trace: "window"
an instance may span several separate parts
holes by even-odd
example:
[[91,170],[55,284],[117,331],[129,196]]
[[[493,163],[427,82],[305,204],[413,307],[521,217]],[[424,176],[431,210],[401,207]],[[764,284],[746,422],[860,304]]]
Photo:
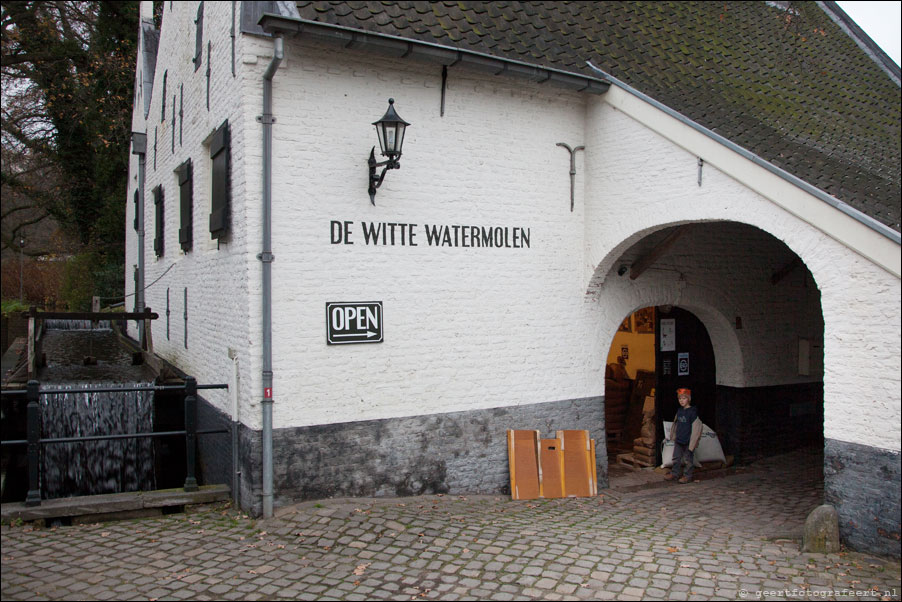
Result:
[[157,257],[162,257],[164,253],[164,192],[161,185],[154,188],[152,191],[155,207],[155,227],[154,252]]
[[228,233],[229,227],[230,213],[229,134],[228,121],[226,120],[214,133],[211,139],[210,146],[211,172],[212,176],[211,189],[211,212],[209,218],[209,227],[212,239],[221,239]]
[[180,218],[179,241],[181,249],[185,252],[190,251],[192,247],[193,231],[193,174],[192,163],[189,158],[175,170],[177,174],[180,193]]
[[201,65],[202,61],[203,45],[203,17],[204,3],[203,1],[199,3],[197,15],[195,22],[196,26],[196,43],[195,54],[193,59],[194,65],[194,70],[197,71]]
[[167,83],[168,71],[164,71],[164,74],[162,86],[162,97],[161,122],[165,122],[166,110],[166,97]]

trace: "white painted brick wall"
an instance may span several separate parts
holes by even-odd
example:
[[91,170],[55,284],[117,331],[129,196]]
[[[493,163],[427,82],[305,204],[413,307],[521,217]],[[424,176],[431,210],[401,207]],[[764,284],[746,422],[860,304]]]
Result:
[[[303,425],[495,407],[583,397],[600,392],[587,377],[586,343],[575,336],[588,316],[583,303],[581,213],[570,213],[568,154],[555,143],[581,144],[584,99],[573,93],[450,72],[444,118],[439,115],[441,68],[402,61],[390,62],[360,53],[340,53],[291,42],[274,86],[275,106],[274,271],[275,426]],[[385,308],[385,342],[377,345],[327,346],[325,338],[325,302],[382,300]],[[396,98],[395,109],[409,123],[401,169],[389,172],[373,207],[367,195],[367,156],[376,139],[372,123],[384,114],[389,96]],[[427,246],[424,224],[530,227],[531,249],[439,248]],[[366,246],[359,226],[362,221],[417,223],[417,247]],[[353,221],[353,245],[330,245],[330,220]]]
[[[617,325],[628,312],[647,305],[676,303],[696,313],[706,324],[717,354],[718,383],[737,387],[804,382],[825,376],[825,436],[894,450],[900,449],[900,280],[708,165],[698,187],[696,158],[594,97],[451,68],[444,117],[439,117],[441,67],[310,45],[291,39],[274,82],[274,395],[275,428],[486,408],[603,395],[603,365]],[[147,234],[148,284],[173,263],[177,265],[147,293],[149,306],[164,310],[166,286],[173,290],[172,336],[168,344],[155,328],[155,341],[162,355],[205,382],[225,382],[228,372],[227,346],[240,350],[242,422],[259,429],[260,343],[260,234],[261,78],[271,52],[270,40],[239,35],[238,78],[230,77],[229,4],[208,3],[204,34],[214,42],[211,112],[204,109],[204,69],[192,71],[194,3],[176,3],[164,20],[156,83],[169,63],[169,91],[186,82],[185,144],[169,157],[168,124],[159,124],[159,98],[154,98],[148,129]],[[172,169],[188,156],[195,158],[196,208],[208,177],[201,141],[227,116],[233,131],[233,241],[217,251],[206,243],[207,209],[195,210],[195,250],[183,256],[177,248],[177,190]],[[611,275],[622,255],[646,235],[670,224],[724,220],[755,226],[784,242],[806,262],[820,290],[825,326],[821,331],[814,292],[796,272],[775,288],[768,280],[782,254],[777,241],[739,226],[699,225],[705,237],[688,237],[666,261],[685,275],[652,270],[636,281]],[[326,346],[325,302],[382,300],[385,305],[385,342],[377,345]],[[371,123],[383,115],[391,95],[399,114],[410,123],[401,170],[389,172],[373,207],[368,200],[366,158],[376,140]],[[531,249],[434,248],[426,245],[424,224],[530,227]],[[418,247],[366,246],[360,229],[360,221],[416,223]],[[167,251],[163,260],[154,260],[152,186],[167,179]],[[824,368],[815,363],[811,379],[797,376],[797,337],[824,338]],[[568,154],[557,142],[588,147],[577,156],[576,209],[570,213]],[[330,245],[330,220],[352,220],[354,245]],[[181,292],[190,286],[189,350],[182,349]],[[740,261],[720,261],[755,241],[765,240]],[[158,170],[152,171],[153,126],[160,128]],[[132,231],[127,265],[134,263]],[[743,330],[734,329],[735,315],[743,318]],[[213,399],[225,409],[225,394]]]
[[[258,243],[248,237],[245,171],[245,153],[255,148],[255,142],[246,141],[246,114],[240,110],[241,90],[250,74],[239,71],[237,77],[232,77],[231,22],[231,3],[206,2],[205,6],[203,63],[195,72],[192,60],[194,53],[196,2],[164,3],[164,13],[151,106],[146,123],[138,100],[132,131],[147,132],[145,203],[145,264],[146,304],[161,316],[153,325],[154,351],[203,383],[227,383],[232,367],[228,348],[238,351],[242,385],[251,382],[248,276]],[[209,150],[202,142],[228,118],[231,138],[232,231],[228,241],[218,246],[210,237],[208,223],[210,208],[210,179]],[[174,169],[189,157],[194,166],[193,248],[183,253],[178,243],[179,215],[179,192]],[[126,294],[134,293],[132,266],[137,263],[137,236],[132,227],[134,213],[131,203],[137,182],[137,158],[132,154],[127,215]],[[165,194],[165,250],[161,259],[154,255],[155,211],[151,189],[162,183]],[[179,145],[179,124],[172,119],[173,94],[178,108],[179,86],[184,85],[182,141]],[[230,412],[226,391],[207,391],[203,395],[223,411]],[[252,422],[250,391],[242,386],[242,405],[244,422]],[[211,43],[210,109],[206,107],[207,41]],[[184,348],[184,289],[188,288],[188,349]],[[167,72],[166,120],[160,121],[163,73]],[[166,337],[166,288],[170,294],[170,337]],[[154,128],[157,132],[156,166],[154,170]],[[243,40],[239,35],[236,61],[240,59]],[[175,128],[175,153],[172,152],[171,129]],[[137,338],[137,331],[132,323],[129,333]],[[127,306],[133,308],[134,298],[128,297]]]

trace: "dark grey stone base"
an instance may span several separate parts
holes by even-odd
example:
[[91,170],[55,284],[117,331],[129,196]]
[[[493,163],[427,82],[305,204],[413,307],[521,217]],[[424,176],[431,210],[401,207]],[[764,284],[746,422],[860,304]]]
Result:
[[198,402],[198,430],[226,430],[226,433],[198,434],[197,476],[199,484],[224,484],[232,487],[232,421],[228,415],[220,411],[199,397]]
[[852,549],[899,557],[902,509],[900,502],[900,476],[902,472],[902,456],[897,452],[851,443],[829,439],[825,441],[824,477],[825,481],[825,501],[838,510],[840,534],[843,542]]
[[[274,430],[273,437],[274,506],[305,500],[334,497],[405,496],[438,493],[509,493],[507,429],[538,429],[543,437],[551,437],[557,429],[586,429],[596,441],[597,474],[600,488],[607,487],[607,459],[605,447],[603,397],[588,398],[501,408],[282,429]],[[261,433],[242,426],[240,434],[241,506],[255,515],[261,514]],[[222,449],[199,454],[211,462],[225,458]],[[222,475],[223,471],[205,463],[204,473]],[[216,411],[209,407],[203,413],[209,420]]]

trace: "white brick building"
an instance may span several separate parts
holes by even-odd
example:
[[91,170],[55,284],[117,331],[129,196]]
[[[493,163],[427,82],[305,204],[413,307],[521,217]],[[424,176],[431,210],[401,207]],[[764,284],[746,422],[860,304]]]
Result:
[[[749,144],[706,129],[685,110],[580,64],[523,58],[539,49],[558,58],[561,50],[523,36],[524,56],[478,46],[471,32],[443,44],[427,22],[415,28],[416,7],[401,2],[395,9],[411,28],[385,24],[391,10],[367,20],[341,3],[165,2],[159,32],[146,11],[136,78],[135,143],[128,200],[143,203],[145,304],[163,316],[153,329],[156,353],[201,382],[232,382],[241,430],[241,503],[256,512],[293,500],[329,496],[501,491],[507,485],[506,428],[585,428],[604,441],[605,358],[623,317],[642,307],[681,308],[699,319],[710,338],[715,371],[705,406],[729,453],[766,453],[792,439],[793,420],[807,414],[806,428],[824,437],[826,496],[841,512],[844,539],[855,546],[898,553],[900,444],[900,278],[898,162],[878,205],[856,204],[861,195],[828,194],[809,169],[815,159],[793,170]],[[264,410],[263,194],[265,173],[262,123],[264,74],[271,66],[277,37],[285,53],[272,77],[272,394],[273,488],[267,491]],[[382,301],[383,341],[373,344],[327,345],[326,303]],[[408,127],[400,170],[390,170],[371,205],[366,161],[389,96]],[[233,402],[223,390],[205,393],[204,420],[228,422]],[[472,17],[502,22],[473,3],[473,16],[435,9],[437,28],[447,31]],[[207,479],[229,478],[218,451],[202,448]],[[129,214],[126,264],[141,270],[137,231]],[[525,2],[519,25],[530,32],[544,18]],[[607,456],[598,445],[599,480],[607,481]],[[559,143],[576,147],[572,198],[569,154]],[[866,508],[853,484],[874,490]],[[839,34],[838,22],[812,4]],[[604,55],[580,57],[603,66]],[[130,267],[126,294],[136,292]],[[574,20],[592,7],[571,9]],[[877,525],[860,518],[877,513]],[[899,146],[896,102],[895,154]]]

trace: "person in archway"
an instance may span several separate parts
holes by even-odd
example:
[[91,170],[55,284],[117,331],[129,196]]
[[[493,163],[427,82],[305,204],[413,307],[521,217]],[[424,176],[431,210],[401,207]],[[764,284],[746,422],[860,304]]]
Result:
[[[671,428],[670,439],[674,442],[673,463],[671,472],[665,476],[666,480],[679,479],[679,483],[689,483],[692,479],[694,468],[694,453],[698,446],[702,431],[702,423],[698,415],[698,409],[691,404],[691,390],[686,388],[678,388],[677,397],[680,406]],[[687,466],[682,477],[680,477],[683,461],[686,461]]]

